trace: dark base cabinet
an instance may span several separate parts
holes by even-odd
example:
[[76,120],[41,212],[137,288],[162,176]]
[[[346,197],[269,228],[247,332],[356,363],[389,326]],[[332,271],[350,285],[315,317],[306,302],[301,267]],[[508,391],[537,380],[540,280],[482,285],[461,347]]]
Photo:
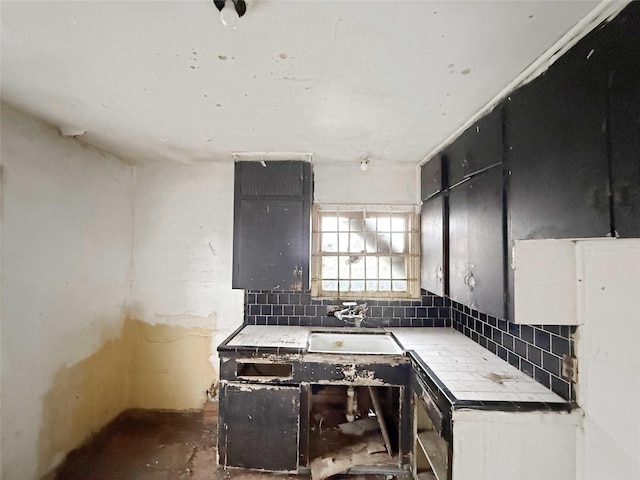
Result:
[[[409,382],[411,368],[410,359],[401,355],[353,355],[291,354],[259,353],[261,352],[221,352],[219,400],[218,442],[219,464],[224,468],[242,468],[274,472],[307,473],[313,469],[314,459],[322,461],[332,455],[331,450],[326,450],[318,441],[322,429],[334,430],[339,423],[348,422],[345,414],[349,390],[357,393],[359,414],[365,419],[369,410],[373,410],[380,426],[380,430],[392,455],[382,454],[383,464],[354,463],[351,467],[363,473],[380,471],[395,475],[399,478],[408,478],[412,443],[412,415]],[[313,408],[323,413],[315,416]],[[324,396],[331,391],[336,395]],[[335,456],[345,453],[339,450]]]
[[272,471],[294,472],[298,470],[300,425],[300,387],[292,386],[249,384],[234,384],[224,383],[220,390],[219,452],[221,465]]

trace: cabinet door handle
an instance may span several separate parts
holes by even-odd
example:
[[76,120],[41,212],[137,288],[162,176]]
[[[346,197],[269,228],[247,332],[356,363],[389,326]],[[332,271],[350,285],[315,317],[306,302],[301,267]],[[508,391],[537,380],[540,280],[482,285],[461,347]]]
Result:
[[442,266],[439,266],[437,269],[437,271],[436,276],[439,281],[442,281],[443,277],[443,270]]

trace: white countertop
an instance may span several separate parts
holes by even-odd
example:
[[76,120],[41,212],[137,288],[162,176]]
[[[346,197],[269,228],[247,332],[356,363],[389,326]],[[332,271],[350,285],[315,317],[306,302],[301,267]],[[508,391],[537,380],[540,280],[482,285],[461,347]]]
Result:
[[[453,328],[417,327],[385,328],[385,330],[394,334],[405,351],[413,350],[451,392],[458,400],[566,403],[564,399],[508,363]],[[283,347],[305,350],[309,333],[320,328],[301,326],[267,326],[247,325],[226,345],[230,347]]]
[[415,328],[394,328],[386,329],[394,334],[405,350],[413,350],[445,385],[457,399],[462,400],[567,403],[564,399],[499,357],[456,330],[451,328]]

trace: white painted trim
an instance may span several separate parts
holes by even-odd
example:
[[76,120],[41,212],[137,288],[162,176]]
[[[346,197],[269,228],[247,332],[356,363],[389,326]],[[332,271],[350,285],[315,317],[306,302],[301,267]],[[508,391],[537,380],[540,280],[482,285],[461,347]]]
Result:
[[535,79],[549,68],[559,58],[564,54],[580,40],[597,27],[604,22],[608,22],[624,9],[632,0],[602,0],[596,7],[524,70],[511,82],[474,115],[435,148],[420,161],[418,166],[425,164],[435,155],[449,145],[470,126],[483,116],[493,110],[497,104],[518,88]]

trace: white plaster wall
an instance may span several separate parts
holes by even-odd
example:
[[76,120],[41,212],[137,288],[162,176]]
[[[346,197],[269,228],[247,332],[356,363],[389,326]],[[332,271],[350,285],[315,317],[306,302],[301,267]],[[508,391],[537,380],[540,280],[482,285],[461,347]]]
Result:
[[416,204],[418,199],[418,171],[413,163],[407,163],[391,164],[372,160],[367,171],[361,171],[359,162],[355,161],[348,163],[318,163],[313,166],[315,184],[314,189],[314,202],[320,204],[324,203],[369,204]]
[[[2,208],[1,271],[2,367],[2,480],[35,479],[60,460],[66,451],[52,452],[56,445],[43,446],[41,435],[44,411],[53,423],[57,414],[63,422],[65,413],[44,402],[57,374],[92,355],[109,339],[118,335],[126,314],[129,274],[132,225],[132,169],[116,158],[82,146],[72,139],[62,136],[51,127],[4,104],[1,113]],[[111,405],[112,411],[96,412],[96,417],[118,414],[123,405]],[[66,406],[69,411],[83,393],[78,391]]]
[[133,272],[131,295],[131,317],[150,324],[161,324],[210,329],[214,331],[211,344],[211,366],[218,371],[217,345],[242,323],[244,311],[244,291],[231,289],[233,233],[234,163],[217,163],[187,164],[148,164],[137,167],[134,223]]
[[585,412],[584,423],[578,434],[577,478],[581,480],[637,480],[640,476],[640,375],[640,239],[618,239],[605,241],[583,241],[578,244],[579,254],[584,260],[581,287],[578,293],[579,307],[583,317],[583,324],[578,329],[577,353],[578,359],[577,401]]

